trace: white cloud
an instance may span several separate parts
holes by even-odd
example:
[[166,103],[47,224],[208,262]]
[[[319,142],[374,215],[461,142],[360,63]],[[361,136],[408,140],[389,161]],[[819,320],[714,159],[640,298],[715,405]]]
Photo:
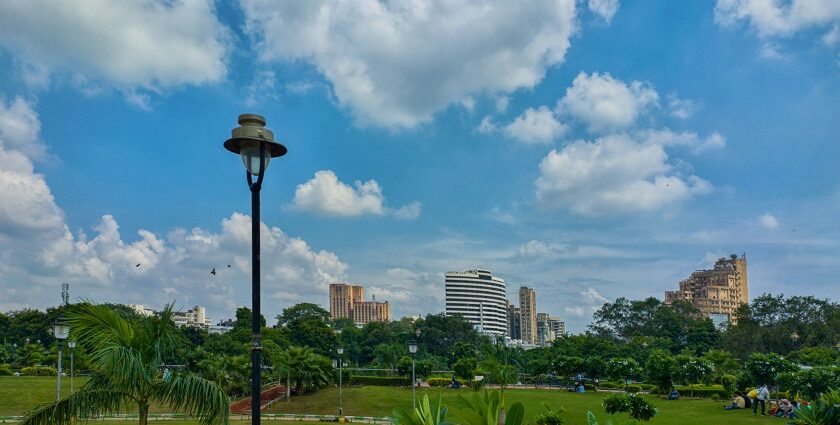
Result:
[[552,150],[540,163],[540,175],[535,183],[537,200],[542,206],[550,209],[563,208],[581,215],[607,215],[658,210],[711,191],[712,185],[698,176],[683,173],[671,164],[663,142],[655,138],[638,141],[627,135],[611,135],[589,142],[581,140],[568,145],[560,150]]
[[579,293],[583,297],[583,301],[591,305],[601,305],[605,303],[609,303],[611,301],[605,297],[595,288],[589,287]]
[[411,220],[415,219],[420,216],[421,212],[421,202],[414,201],[400,208],[393,211],[393,214],[395,218],[403,220]]
[[670,115],[676,118],[683,119],[688,119],[694,114],[697,109],[697,105],[694,101],[687,99],[681,99],[673,94],[668,94],[667,99],[668,103],[667,108]]
[[764,42],[759,51],[759,56],[764,59],[771,60],[784,60],[788,57],[782,52],[781,44],[774,42]]
[[758,224],[764,228],[773,230],[778,228],[780,224],[777,219],[772,213],[766,213],[758,217]]
[[544,258],[550,256],[561,248],[557,245],[544,242],[537,240],[532,240],[519,246],[516,252],[516,257],[527,260],[534,260]]
[[477,132],[483,134],[491,134],[497,132],[498,128],[490,116],[485,116],[482,120],[479,125],[476,129]]
[[496,100],[495,104],[496,110],[498,113],[502,113],[506,112],[509,105],[509,98],[510,97],[502,95],[504,96],[499,96]]
[[579,306],[573,306],[571,307],[564,307],[564,311],[567,316],[578,317],[582,317],[585,313],[584,308]]
[[419,217],[421,210],[421,204],[415,201],[396,210],[386,208],[381,186],[374,179],[366,182],[356,181],[353,187],[340,181],[332,170],[321,170],[316,172],[312,179],[297,186],[291,206],[295,210],[311,212],[321,215],[337,217],[352,217],[366,215],[382,215],[391,214],[400,219],[410,220]]
[[267,0],[242,0],[246,21],[246,32],[256,40],[256,48],[265,62],[282,62],[302,60],[312,63],[329,80],[340,103],[350,109],[360,123],[399,128],[412,127],[431,120],[434,113],[472,96],[505,94],[521,88],[532,88],[542,80],[548,67],[562,62],[576,28],[575,0],[542,0],[524,3],[501,1],[472,1],[453,3],[440,0],[429,0],[413,2],[366,0],[360,1],[336,1],[278,2]]
[[156,93],[165,88],[187,84],[201,84],[219,81],[225,77],[229,32],[217,19],[212,0],[114,2],[101,0],[84,0],[69,2],[34,0],[23,2],[0,2],[0,45],[12,53],[21,66],[25,80],[40,86],[46,85],[50,74],[64,74],[81,87],[102,84],[111,85],[122,91],[136,104],[148,104],[148,92]]
[[725,137],[715,131],[704,138],[693,132],[675,132],[668,129],[661,129],[659,130],[646,130],[637,132],[637,137],[641,138],[649,144],[655,144],[665,146],[685,146],[690,148],[692,153],[698,154],[709,150],[725,148],[726,144]]
[[590,11],[600,16],[608,23],[612,20],[613,17],[616,13],[620,6],[618,0],[588,0],[588,7]]
[[505,133],[510,137],[522,143],[529,144],[547,144],[564,134],[567,129],[562,123],[555,118],[554,112],[545,106],[541,106],[537,109],[529,108],[520,116],[505,127]]
[[635,124],[639,116],[649,107],[658,104],[658,94],[650,85],[639,81],[634,81],[628,84],[614,78],[607,73],[603,74],[595,73],[591,75],[581,72],[574,80],[563,98],[558,101],[558,111],[568,114],[586,124],[590,132],[595,133],[626,128]]
[[494,207],[487,213],[489,218],[497,222],[510,225],[518,224],[518,220],[510,211],[504,211],[497,206]]
[[733,25],[740,21],[747,21],[761,37],[788,36],[801,31],[813,28],[822,28],[840,23],[840,3],[835,0],[795,0],[783,2],[775,0],[718,0],[715,9],[715,17],[717,22],[723,25]]

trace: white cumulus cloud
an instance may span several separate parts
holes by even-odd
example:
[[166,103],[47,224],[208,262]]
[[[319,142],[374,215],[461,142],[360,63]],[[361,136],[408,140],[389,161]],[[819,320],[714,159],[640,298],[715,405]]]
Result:
[[141,103],[147,101],[148,91],[153,93],[172,86],[217,82],[227,74],[226,57],[229,47],[229,31],[216,17],[214,3],[209,0],[189,0],[175,1],[155,0],[115,2],[103,0],[83,0],[68,2],[34,0],[0,2],[0,46],[10,51],[22,66],[27,81],[43,84],[51,74],[60,73],[84,88],[87,93],[96,92],[99,85],[113,86],[125,92],[128,98]]
[[410,2],[391,0],[277,2],[269,0],[242,0],[247,32],[254,40],[263,61],[267,63],[301,61],[312,63],[331,84],[339,102],[350,109],[360,123],[395,128],[412,127],[432,119],[433,114],[453,104],[463,104],[476,95],[495,96],[534,86],[542,80],[548,67],[562,62],[576,28],[575,0],[539,0],[530,2],[425,0]]
[[547,144],[564,134],[567,128],[555,117],[554,112],[545,106],[541,106],[535,109],[529,107],[522,115],[518,117],[504,128],[506,134],[510,137],[522,143],[529,144]]
[[658,104],[658,94],[649,84],[638,81],[634,81],[628,84],[614,78],[608,73],[601,74],[597,73],[589,74],[581,72],[574,80],[563,98],[558,101],[557,109],[561,112],[566,113],[586,124],[590,132],[595,133],[618,129],[626,128],[636,123],[638,117],[649,107]]
[[605,21],[609,23],[618,10],[620,5],[618,0],[588,0],[588,7],[590,11],[602,17]]
[[311,212],[321,215],[337,217],[351,217],[367,215],[380,215],[393,214],[396,218],[409,220],[419,217],[421,210],[421,204],[415,201],[396,210],[391,210],[385,206],[385,199],[380,185],[374,180],[363,182],[357,180],[352,186],[340,181],[332,170],[321,170],[316,172],[313,178],[297,186],[291,206],[295,210]]
[[682,172],[670,163],[665,144],[656,138],[637,140],[628,135],[618,134],[603,137],[593,141],[576,141],[559,150],[552,150],[542,161],[539,168],[540,174],[535,183],[537,200],[543,206],[550,209],[563,208],[581,215],[607,215],[657,210],[711,191],[713,185],[700,177]]

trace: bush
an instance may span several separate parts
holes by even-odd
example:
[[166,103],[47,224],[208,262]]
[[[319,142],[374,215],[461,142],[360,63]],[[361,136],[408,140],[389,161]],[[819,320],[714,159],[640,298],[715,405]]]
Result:
[[726,399],[730,397],[721,385],[713,385],[711,386],[695,386],[692,388],[688,386],[675,386],[675,387],[681,396],[690,396],[704,398],[709,398],[715,393],[720,399]]
[[536,416],[535,421],[536,425],[563,425],[563,420],[560,414],[561,414],[562,410],[558,411],[548,410],[543,412]]
[[443,378],[431,378],[427,380],[428,384],[432,387],[446,387],[451,384],[451,379]]
[[7,364],[2,364],[4,365],[0,365],[0,376],[12,376],[13,374],[12,369],[11,371],[11,366]]
[[31,367],[26,367],[21,369],[21,375],[28,376],[57,376],[57,369],[53,367],[47,366],[33,366]]
[[392,377],[370,376],[351,376],[348,385],[375,386],[411,386],[411,379],[406,377]]
[[608,414],[613,414],[621,412],[627,412],[632,419],[644,421],[648,421],[654,417],[658,412],[655,407],[642,397],[632,394],[618,393],[605,398],[603,402],[605,409]]
[[627,386],[627,390],[625,390],[629,393],[638,393],[642,391],[642,387],[639,385],[634,385],[636,384]]
[[732,375],[726,374],[721,377],[721,383],[725,391],[727,397],[731,396],[736,392],[737,377]]

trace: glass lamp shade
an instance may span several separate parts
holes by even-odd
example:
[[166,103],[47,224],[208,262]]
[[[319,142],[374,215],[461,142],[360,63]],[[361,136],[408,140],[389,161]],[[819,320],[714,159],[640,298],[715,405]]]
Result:
[[73,340],[72,340],[68,342],[68,346],[70,349],[74,349],[76,345],[76,342]]
[[413,340],[409,342],[408,348],[410,353],[412,354],[416,354],[418,350],[418,346],[416,341]]
[[342,346],[338,346],[340,347],[337,347],[337,353],[340,355],[342,355],[344,351],[343,347]]
[[70,326],[67,322],[60,318],[54,322],[53,329],[55,338],[59,340],[64,340],[68,338],[70,330]]
[[[260,175],[260,150],[258,142],[241,147],[240,156],[248,172],[256,176]],[[263,169],[267,170],[271,157],[270,153],[267,148],[264,154],[263,162],[264,164]]]

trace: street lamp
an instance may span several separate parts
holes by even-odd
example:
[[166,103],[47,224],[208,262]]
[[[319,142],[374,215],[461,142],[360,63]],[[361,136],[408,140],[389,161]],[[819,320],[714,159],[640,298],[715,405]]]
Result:
[[416,339],[411,339],[408,345],[409,352],[412,356],[412,401],[413,409],[416,409],[416,393],[415,362],[415,356],[418,350],[418,345]]
[[57,366],[57,401],[61,401],[61,384],[62,362],[62,356],[63,342],[69,337],[70,327],[68,323],[60,313],[56,318],[53,324],[53,332],[57,342],[58,355]]
[[[252,222],[252,340],[251,348],[252,354],[252,392],[251,397],[252,425],[260,425],[260,353],[261,349],[260,274],[260,193],[265,171],[269,164],[271,158],[283,156],[287,153],[286,147],[279,143],[275,142],[273,132],[264,127],[266,123],[264,117],[256,114],[241,114],[238,118],[239,127],[233,129],[231,138],[224,142],[224,148],[240,156],[246,168],[246,175],[249,188],[251,192]],[[257,176],[256,182],[252,177]]]
[[74,391],[74,350],[76,346],[75,340],[68,341],[68,346],[70,350],[70,393],[72,394]]
[[336,350],[338,355],[338,361],[337,359],[339,371],[339,417],[343,416],[343,403],[342,382],[343,376],[342,372],[343,362],[342,356],[344,351],[343,346],[339,345]]
[[798,341],[800,338],[799,334],[795,331],[790,335],[791,342],[792,340],[794,347],[795,349],[797,346]]

